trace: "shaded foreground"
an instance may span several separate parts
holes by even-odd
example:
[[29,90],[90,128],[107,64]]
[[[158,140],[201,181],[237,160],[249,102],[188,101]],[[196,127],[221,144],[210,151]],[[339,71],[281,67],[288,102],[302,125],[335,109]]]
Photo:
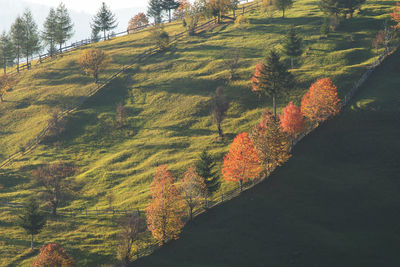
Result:
[[400,158],[399,154],[400,148],[400,90],[400,53],[396,52],[372,75],[351,105],[339,117],[323,126],[306,138],[296,147],[294,155],[288,163],[264,182],[233,200],[223,204],[196,218],[194,222],[185,228],[180,240],[171,242],[150,256],[135,262],[135,266],[338,266],[397,266],[400,261],[398,254],[400,247],[399,207],[400,203]]

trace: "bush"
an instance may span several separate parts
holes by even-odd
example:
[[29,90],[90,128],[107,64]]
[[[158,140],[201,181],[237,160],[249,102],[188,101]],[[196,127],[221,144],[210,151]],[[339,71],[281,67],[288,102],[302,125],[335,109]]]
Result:
[[249,24],[249,20],[246,16],[242,15],[240,15],[236,18],[235,22],[235,26],[242,28],[249,25],[250,23]]
[[153,31],[152,34],[152,38],[160,50],[166,50],[169,46],[169,37],[168,33],[161,28],[160,27],[156,27]]

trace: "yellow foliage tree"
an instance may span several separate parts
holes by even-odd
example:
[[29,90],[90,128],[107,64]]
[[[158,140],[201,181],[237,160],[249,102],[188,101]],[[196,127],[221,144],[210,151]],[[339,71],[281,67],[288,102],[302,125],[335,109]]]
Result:
[[93,76],[96,84],[98,81],[98,76],[100,72],[104,70],[107,64],[110,60],[109,56],[103,51],[98,49],[88,49],[84,51],[83,50],[82,54],[79,59],[78,62],[84,72],[89,75]]
[[268,175],[275,167],[280,166],[290,158],[290,142],[288,137],[282,130],[278,119],[275,119],[274,115],[267,109],[266,109],[262,117],[261,122],[255,125],[252,131],[251,136],[252,140],[260,155],[260,158],[264,167]]

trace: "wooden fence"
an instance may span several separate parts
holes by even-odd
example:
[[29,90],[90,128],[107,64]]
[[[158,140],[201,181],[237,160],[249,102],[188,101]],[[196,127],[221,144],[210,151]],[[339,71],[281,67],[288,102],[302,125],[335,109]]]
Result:
[[[59,118],[63,118],[81,106],[87,99],[95,94],[127,70],[132,68],[135,65],[141,60],[145,58],[156,54],[162,52],[159,48],[155,47],[145,51],[138,55],[133,58],[131,64],[125,66],[118,71],[111,75],[103,82],[90,89],[87,95],[83,97],[76,103],[58,114]],[[20,151],[17,151],[10,155],[5,159],[0,162],[0,169],[3,168],[10,163],[28,153],[34,149],[46,135],[49,131],[52,126],[48,124],[34,139],[28,142],[25,146],[21,147]],[[216,24],[216,19],[212,19],[202,24],[197,26],[195,29],[196,32],[204,31],[212,27]],[[188,35],[188,30],[179,33],[171,36],[170,41],[170,45],[185,37]],[[245,13],[250,12],[256,9],[258,5],[258,2],[253,2],[245,7]]]

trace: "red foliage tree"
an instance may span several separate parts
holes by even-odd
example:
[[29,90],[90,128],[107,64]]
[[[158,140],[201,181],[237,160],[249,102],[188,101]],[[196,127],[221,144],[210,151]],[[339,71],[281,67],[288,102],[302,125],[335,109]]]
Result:
[[335,115],[339,113],[341,108],[340,100],[337,95],[337,88],[332,82],[329,78],[323,78],[318,80],[313,84],[311,86],[307,92],[303,97],[301,103],[301,111],[304,115],[306,117],[312,121],[318,123],[326,120],[330,117]]
[[64,248],[62,248],[59,244],[55,243],[49,243],[41,248],[40,252],[36,259],[32,262],[31,266],[34,267],[48,267],[59,266],[66,267],[75,266],[74,259],[69,255],[67,253]]
[[160,165],[157,170],[153,181],[151,185],[151,190],[152,200],[146,210],[147,222],[148,228],[152,233],[155,239],[157,239],[161,245],[165,244],[169,239],[177,239],[184,224],[182,220],[184,205],[178,189],[174,184],[174,179],[171,173],[165,165]]
[[392,20],[398,23],[398,24],[394,26],[394,28],[399,29],[400,27],[400,3],[397,3],[395,8],[391,14],[390,15]]
[[131,33],[141,27],[149,24],[149,22],[148,17],[143,13],[141,12],[139,13],[129,20],[128,27],[128,32]]
[[280,122],[282,130],[292,137],[293,138],[295,138],[298,134],[304,130],[305,125],[305,121],[302,113],[300,108],[296,106],[291,102],[289,102],[289,104],[284,108],[280,117]]
[[240,189],[242,192],[242,183],[250,179],[255,179],[262,171],[261,163],[260,161],[258,152],[253,143],[246,132],[237,135],[234,140],[230,147],[229,152],[225,155],[222,170],[222,174],[225,180],[231,182],[240,182]]

